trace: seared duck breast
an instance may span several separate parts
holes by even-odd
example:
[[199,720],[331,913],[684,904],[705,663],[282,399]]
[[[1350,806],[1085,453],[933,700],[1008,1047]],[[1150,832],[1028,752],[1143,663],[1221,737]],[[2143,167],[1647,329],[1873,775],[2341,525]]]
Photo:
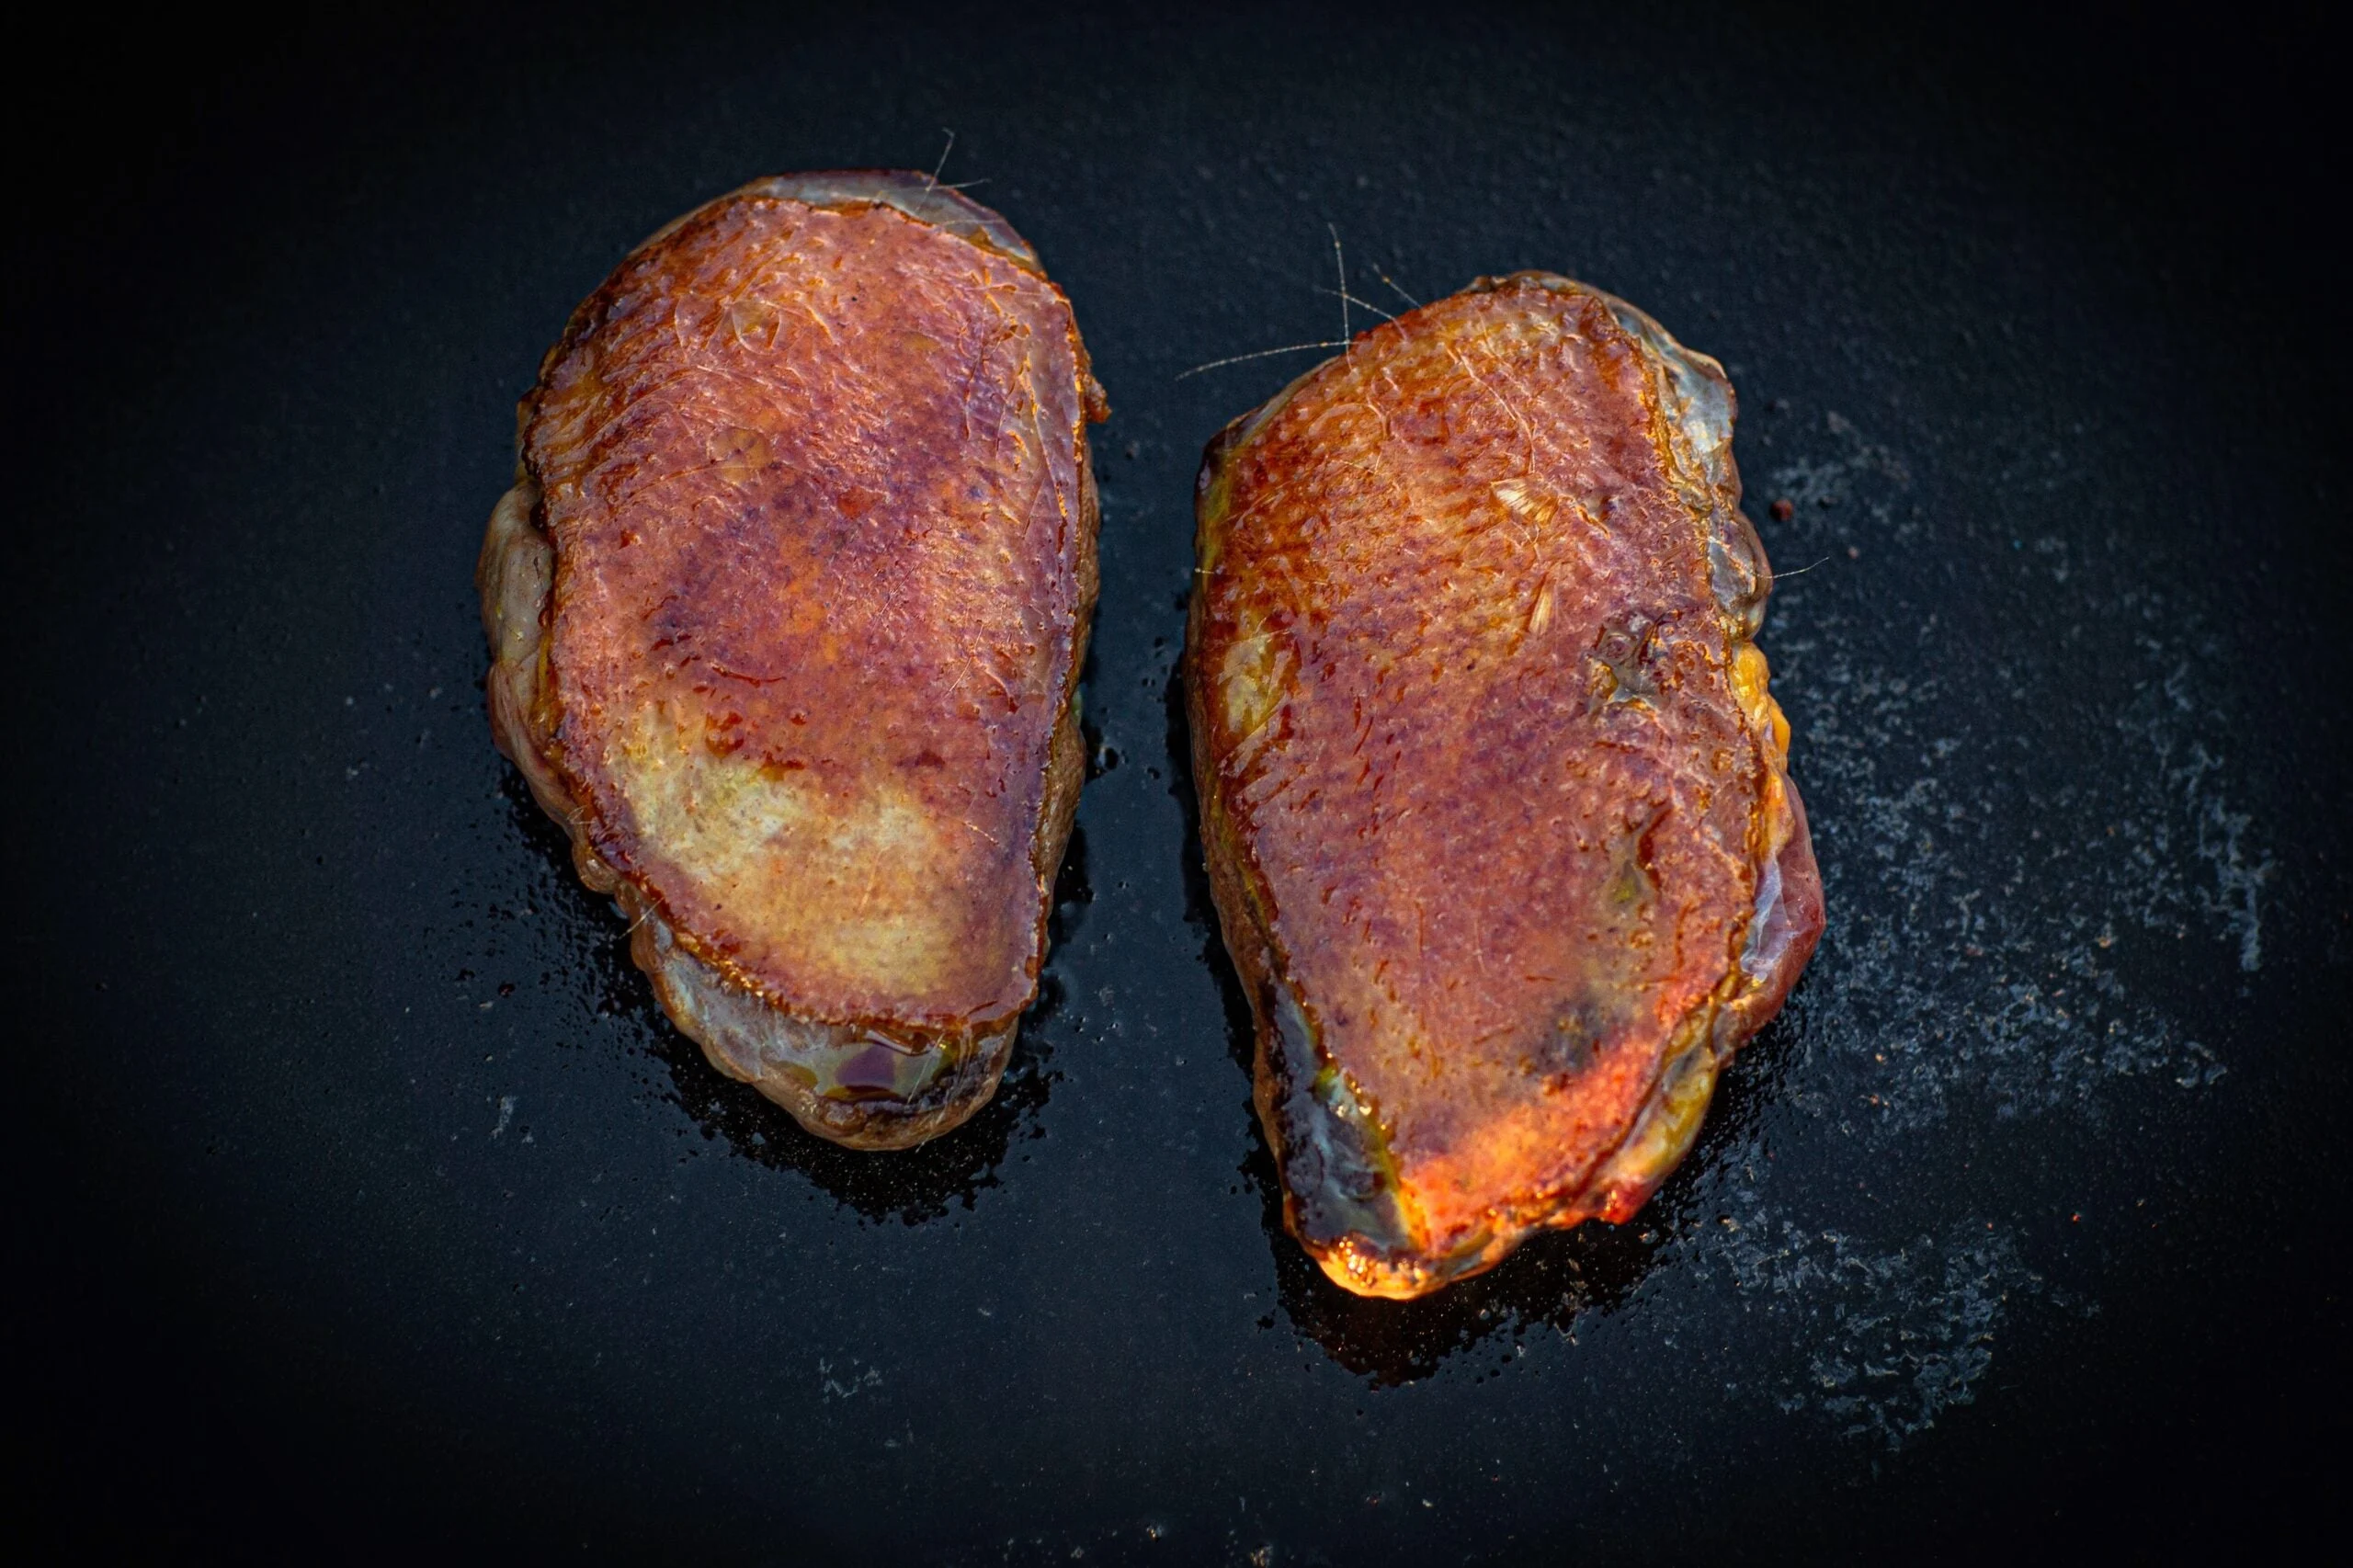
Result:
[[1821,888],[1756,635],[1771,579],[1730,455],[1734,398],[1722,369],[1624,301],[1550,273],[1489,279],[1368,332],[1211,443],[1197,488],[1198,560],[1185,669],[1204,843],[1223,932],[1256,1014],[1257,1109],[1281,1170],[1289,1227],[1335,1281],[1362,1294],[1413,1297],[1495,1264],[1535,1229],[1630,1218],[1690,1146],[1722,1062],[1779,1007],[1823,929]]
[[860,1148],[904,1147],[955,1126],[990,1098],[1040,977],[1051,888],[1069,835],[1082,774],[1075,692],[1097,590],[1097,506],[1085,426],[1106,414],[1067,301],[1003,218],[915,174],[858,173],[776,177],[746,186],[677,220],[638,248],[577,311],[521,407],[517,482],[494,512],[477,574],[494,662],[486,684],[494,738],[572,838],[580,876],[618,901],[665,1010],[722,1071],[752,1083],[818,1134]]

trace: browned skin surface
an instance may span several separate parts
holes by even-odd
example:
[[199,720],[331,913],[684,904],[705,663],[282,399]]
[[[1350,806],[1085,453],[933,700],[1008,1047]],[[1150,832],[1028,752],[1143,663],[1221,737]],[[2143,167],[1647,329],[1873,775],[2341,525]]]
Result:
[[[585,875],[667,935],[641,952],[674,1017],[730,1072],[753,1078],[821,1133],[880,1146],[942,1130],[987,1099],[1009,1026],[1036,994],[1051,882],[1066,836],[1078,768],[1073,695],[1095,593],[1095,510],[1083,427],[1103,413],[1067,303],[1000,219],[960,199],[909,191],[919,176],[839,176],[751,187],[695,211],[640,247],[578,311],[523,411],[521,492],[554,561],[538,668],[510,665],[523,713],[494,714],[502,740],[578,841]],[[763,1004],[827,1047],[865,1039],[907,1052],[996,1051],[976,1098],[894,1132],[869,1126],[888,1104],[836,1114],[754,1047],[723,1048],[678,987],[680,975],[738,1020]],[[483,561],[486,616],[508,557],[526,559],[531,534],[495,522]],[[888,1061],[835,1094],[887,1099]],[[885,186],[937,222],[858,195]]]
[[1283,1167],[1291,1228],[1339,1283],[1368,1294],[1414,1295],[1494,1263],[1533,1227],[1629,1217],[1688,1145],[1719,1061],[1778,1007],[1821,929],[1820,888],[1785,763],[1786,733],[1749,635],[1768,581],[1725,449],[1711,475],[1663,399],[1664,362],[1614,317],[1607,298],[1549,276],[1523,275],[1443,300],[1371,332],[1214,444],[1202,476],[1200,561],[1187,659],[1204,828],[1222,922],[1260,1022],[1259,1108]]

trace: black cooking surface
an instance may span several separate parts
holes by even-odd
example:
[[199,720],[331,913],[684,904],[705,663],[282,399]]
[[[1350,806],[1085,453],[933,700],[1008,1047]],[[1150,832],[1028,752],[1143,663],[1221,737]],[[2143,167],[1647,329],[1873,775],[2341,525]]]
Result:
[[[35,84],[46,207],[9,265],[17,578],[10,984],[18,999],[17,1464],[39,1527],[199,1556],[412,1551],[1021,1562],[1916,1558],[1988,1542],[2130,1546],[2163,1557],[2300,1523],[2342,1442],[2347,898],[2336,313],[2314,247],[2337,152],[2299,132],[2312,54],[2259,28],[2201,42],[2102,22],[2021,33],[1959,21],[1905,38],[1796,12],[1664,13],[1067,19],[1051,26],[919,17],[405,20],[200,53],[97,40]],[[1824,875],[1830,930],[1784,1016],[1738,1059],[1691,1158],[1635,1222],[1540,1239],[1489,1275],[1407,1305],[1344,1296],[1281,1233],[1272,1166],[1248,1108],[1246,1022],[1199,875],[1176,670],[1201,443],[1317,356],[1196,365],[1335,335],[1335,232],[1353,293],[1391,310],[1517,267],[1552,267],[1627,297],[1731,369],[1750,511],[1782,576],[1765,633]],[[760,173],[936,162],[943,171],[1012,219],[1069,294],[1116,414],[1097,433],[1105,586],[1085,696],[1095,763],[1059,894],[1051,971],[998,1100],[966,1128],[912,1154],[852,1154],[817,1142],[677,1036],[486,733],[472,554],[512,465],[513,408],[574,302],[660,222]]]

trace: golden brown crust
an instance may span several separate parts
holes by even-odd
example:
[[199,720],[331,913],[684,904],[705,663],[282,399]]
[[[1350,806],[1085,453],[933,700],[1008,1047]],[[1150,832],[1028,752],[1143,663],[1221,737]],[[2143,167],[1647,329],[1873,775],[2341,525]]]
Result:
[[616,896],[633,924],[632,951],[670,1014],[723,1071],[755,1083],[821,1135],[868,1147],[901,1147],[954,1125],[987,1100],[1038,980],[1051,885],[1070,833],[1081,770],[1075,686],[1097,590],[1097,508],[1084,426],[1105,414],[1066,302],[1003,219],[915,176],[853,173],[763,180],[686,215],[651,238],[578,310],[522,412],[521,477],[494,515],[478,574],[494,657],[488,689],[494,733],[545,808],[571,831],[583,881]]
[[1549,274],[1482,282],[1370,333],[1213,442],[1202,472],[1187,687],[1212,892],[1258,1022],[1257,1106],[1283,1170],[1290,1225],[1336,1280],[1364,1294],[1415,1295],[1495,1263],[1533,1228],[1631,1215],[1688,1146],[1722,1060],[1778,1007],[1820,932],[1820,890],[1755,633],[1770,580],[1730,461],[1731,392],[1719,369],[1620,301]]

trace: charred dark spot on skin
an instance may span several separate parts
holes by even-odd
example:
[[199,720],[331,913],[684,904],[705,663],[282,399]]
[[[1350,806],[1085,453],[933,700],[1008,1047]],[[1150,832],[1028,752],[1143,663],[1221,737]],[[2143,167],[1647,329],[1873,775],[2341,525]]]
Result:
[[1548,1086],[1565,1089],[1601,1059],[1608,1035],[1621,1023],[1622,1006],[1614,1005],[1606,993],[1589,990],[1567,1005],[1550,1030],[1537,1037],[1521,1062],[1525,1073],[1546,1081]]

